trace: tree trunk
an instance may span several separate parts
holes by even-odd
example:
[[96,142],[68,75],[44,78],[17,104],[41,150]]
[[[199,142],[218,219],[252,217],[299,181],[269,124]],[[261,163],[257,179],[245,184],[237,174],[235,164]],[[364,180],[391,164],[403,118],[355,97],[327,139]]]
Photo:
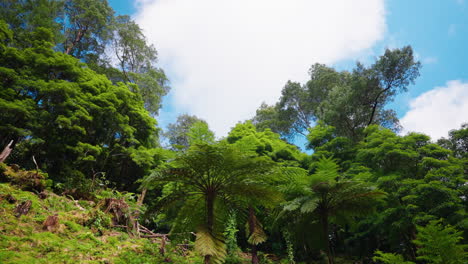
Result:
[[[212,233],[213,235],[214,217],[214,207],[215,195],[213,192],[209,192],[206,197],[206,214],[207,212],[206,218],[206,222],[207,228],[211,235]],[[211,264],[211,255],[205,255],[204,258],[204,263],[207,264]]]
[[328,259],[328,263],[331,264],[335,263],[334,262],[332,254],[329,240],[328,227],[328,216],[326,213],[322,213],[320,220],[322,226],[323,238],[325,243],[325,247]]
[[[255,230],[255,216],[254,209],[253,207],[249,207],[249,221],[248,219],[249,227],[249,232],[251,236]],[[251,263],[254,264],[258,264],[259,262],[258,256],[257,253],[257,248],[255,244],[251,244]]]
[[69,45],[68,46],[66,50],[65,49],[65,54],[69,55],[71,51],[76,45],[78,43],[79,43],[86,32],[87,30],[87,28],[83,29],[80,29],[75,37],[74,41]]
[[417,253],[417,249],[416,245],[415,245],[411,242],[416,239],[416,232],[415,228],[411,227],[409,233],[409,238],[407,239],[410,251],[412,261],[416,261],[417,256],[416,251]]

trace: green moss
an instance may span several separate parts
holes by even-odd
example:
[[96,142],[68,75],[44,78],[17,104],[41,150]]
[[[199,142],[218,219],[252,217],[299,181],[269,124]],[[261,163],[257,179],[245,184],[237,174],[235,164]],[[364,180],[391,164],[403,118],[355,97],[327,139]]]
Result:
[[0,168],[0,180],[4,182],[9,182],[17,186],[23,190],[39,192],[43,191],[48,185],[47,179],[48,175],[39,171],[31,171],[21,170],[15,166],[6,166],[3,164]]
[[77,232],[83,229],[83,226],[80,225],[74,222],[70,221],[64,221],[64,223],[71,232]]
[[[168,245],[166,256],[162,257],[159,253],[159,244],[152,243],[147,239],[132,238],[123,230],[112,228],[110,222],[111,216],[105,213],[87,201],[78,201],[79,208],[72,199],[50,193],[48,197],[43,200],[39,199],[35,193],[21,190],[18,186],[13,186],[6,183],[0,183],[0,259],[0,263],[10,264],[15,263],[51,264],[56,263],[162,263],[167,259],[174,263],[202,263],[200,257],[195,255],[184,256],[180,255]],[[1,198],[9,194],[17,200],[16,204],[28,200],[32,201],[31,210],[26,214],[17,219],[14,215],[15,204],[11,204],[5,199]],[[58,214],[59,222],[59,227],[53,232],[43,230],[42,225],[47,216]]]

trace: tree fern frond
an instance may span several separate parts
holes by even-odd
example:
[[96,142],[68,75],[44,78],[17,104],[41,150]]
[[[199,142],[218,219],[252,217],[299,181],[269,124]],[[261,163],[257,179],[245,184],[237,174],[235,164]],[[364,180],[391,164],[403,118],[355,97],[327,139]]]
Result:
[[205,256],[212,256],[216,260],[223,260],[226,256],[226,250],[225,245],[223,240],[222,240],[220,235],[213,235],[208,229],[204,227],[200,227],[196,234],[195,246],[195,250],[201,254]]
[[249,223],[246,224],[247,233],[250,233],[249,237],[248,238],[248,243],[255,245],[257,245],[266,241],[267,237],[266,233],[265,233],[261,224],[256,217],[257,216],[253,216],[254,220],[254,229],[252,233],[251,234],[249,228]]
[[308,197],[302,204],[300,208],[301,213],[312,213],[317,207],[319,203],[319,199],[316,197]]

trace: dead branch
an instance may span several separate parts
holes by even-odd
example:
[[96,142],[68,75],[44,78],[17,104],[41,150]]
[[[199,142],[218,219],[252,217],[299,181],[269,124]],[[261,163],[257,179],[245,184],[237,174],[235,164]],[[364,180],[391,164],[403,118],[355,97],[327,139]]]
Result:
[[167,237],[167,234],[155,234],[151,235],[141,235],[142,238],[162,238]]
[[36,167],[36,175],[40,174],[39,173],[39,167],[33,154],[32,158],[34,163]]
[[14,141],[12,139],[9,143],[3,150],[0,154],[0,163],[5,161],[8,157],[10,154],[12,150],[12,147],[11,147]]

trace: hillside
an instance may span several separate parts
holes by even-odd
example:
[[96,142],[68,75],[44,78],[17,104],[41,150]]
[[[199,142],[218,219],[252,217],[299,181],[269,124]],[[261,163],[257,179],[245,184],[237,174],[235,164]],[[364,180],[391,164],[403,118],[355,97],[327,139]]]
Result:
[[[21,190],[20,186],[9,183],[0,183],[0,263],[144,263],[197,263],[198,258],[191,255],[188,251],[184,253],[181,249],[173,249],[169,242],[165,247],[166,251],[164,256],[160,254],[161,238],[139,238],[122,227],[112,227],[112,210],[105,214],[104,201],[112,195],[117,194],[110,191],[100,193],[100,201],[74,200],[70,197],[61,196],[47,190],[39,193],[35,190],[27,191]],[[15,172],[11,167],[3,167],[3,181],[6,174],[10,180],[33,175],[36,173],[19,170]],[[29,189],[35,184],[26,184],[34,182],[38,183],[42,180],[30,178],[22,183],[24,189]],[[23,205],[28,205],[31,201],[29,210]],[[36,183],[36,187],[41,185]],[[22,207],[22,211],[17,209]]]

